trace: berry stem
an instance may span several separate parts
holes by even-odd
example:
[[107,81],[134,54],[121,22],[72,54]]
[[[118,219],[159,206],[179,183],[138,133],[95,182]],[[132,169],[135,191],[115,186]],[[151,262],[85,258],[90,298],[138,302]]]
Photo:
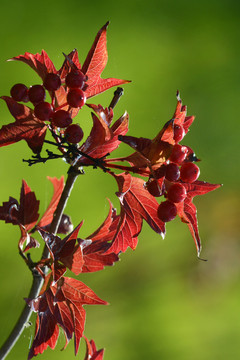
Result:
[[[12,331],[2,346],[0,350],[0,359],[4,360],[14,346],[17,341],[25,328],[25,323],[26,325],[29,320],[32,314],[32,310],[26,303],[19,318]],[[79,173],[79,171],[71,166],[68,172],[68,175],[65,186],[56,210],[53,217],[53,220],[50,227],[50,233],[56,234],[64,209],[65,208],[72,189]],[[28,297],[29,299],[33,299],[38,296],[40,291],[43,284],[43,279],[36,270],[32,271],[33,276],[33,280],[31,288]],[[46,244],[42,255],[42,259],[48,258],[48,250]]]

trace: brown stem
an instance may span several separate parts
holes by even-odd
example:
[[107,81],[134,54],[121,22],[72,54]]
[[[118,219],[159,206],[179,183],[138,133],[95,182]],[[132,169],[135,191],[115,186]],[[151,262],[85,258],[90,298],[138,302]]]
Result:
[[[25,325],[29,320],[32,313],[32,309],[26,304],[18,320],[9,336],[5,342],[2,346],[0,350],[0,360],[4,360],[13,347],[19,338],[23,331],[25,327]],[[56,233],[63,213],[65,207],[76,179],[79,174],[74,168],[70,167],[66,183],[59,202],[56,210],[54,214],[53,220],[50,228],[50,232]],[[43,280],[41,276],[37,273],[33,272],[33,281],[31,289],[29,293],[28,298],[32,299],[37,297],[43,284]],[[46,245],[42,255],[42,259],[48,257],[48,251]]]

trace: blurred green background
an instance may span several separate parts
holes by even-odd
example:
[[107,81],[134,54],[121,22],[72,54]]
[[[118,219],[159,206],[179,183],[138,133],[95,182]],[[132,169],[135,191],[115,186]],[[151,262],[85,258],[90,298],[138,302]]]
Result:
[[[197,259],[194,243],[186,226],[178,220],[168,224],[166,237],[164,241],[145,224],[136,251],[128,250],[115,266],[95,274],[89,274],[79,277],[101,297],[109,302],[110,306],[85,306],[87,313],[86,336],[95,339],[98,348],[106,347],[105,360],[140,359],[188,360],[236,359],[240,357],[240,294],[239,279],[240,275],[239,208],[239,85],[240,81],[239,60],[239,22],[240,4],[234,0],[171,1],[157,0],[139,1],[135,0],[109,1],[49,1],[33,2],[29,1],[3,0],[1,4],[0,24],[1,40],[0,72],[1,76],[0,93],[7,96],[12,85],[20,81],[30,85],[40,83],[37,75],[24,64],[5,61],[26,51],[35,53],[45,49],[57,67],[61,66],[63,59],[62,51],[66,53],[77,47],[82,64],[98,30],[109,19],[108,40],[109,61],[103,76],[129,79],[133,82],[124,87],[125,93],[116,109],[116,118],[126,110],[130,113],[130,135],[153,138],[165,122],[171,118],[176,104],[175,94],[178,88],[189,115],[197,116],[184,143],[194,149],[198,157],[202,159],[200,180],[225,184],[221,189],[196,199],[200,229],[203,245],[202,257],[209,260],[204,262]],[[30,287],[31,276],[17,252],[19,230],[11,225],[1,222],[0,268],[1,278],[0,317],[0,343],[4,342],[21,310]],[[1,175],[0,202],[7,201],[9,196],[19,199],[21,181],[23,177],[41,201],[41,213],[49,203],[52,192],[51,184],[45,179],[47,175],[59,177],[66,174],[67,166],[61,161],[28,167],[21,161],[32,156],[24,141],[0,150],[0,167]],[[112,179],[98,170],[87,169],[86,174],[78,179],[67,207],[67,212],[72,218],[74,225],[85,219],[81,233],[82,237],[89,235],[104,219],[108,211],[107,196],[117,206],[116,185]],[[9,356],[9,360],[26,359],[34,329],[31,325],[23,334]],[[60,352],[65,337],[61,334],[56,351],[48,350],[38,359],[73,359],[73,340],[64,352]],[[91,125],[89,111],[84,108],[78,118],[87,135]],[[96,104],[108,105],[112,97],[113,90],[90,100]],[[5,104],[1,101],[1,125],[13,121]],[[129,149],[123,144],[115,155],[127,154]],[[83,342],[77,359],[82,359],[86,347]]]

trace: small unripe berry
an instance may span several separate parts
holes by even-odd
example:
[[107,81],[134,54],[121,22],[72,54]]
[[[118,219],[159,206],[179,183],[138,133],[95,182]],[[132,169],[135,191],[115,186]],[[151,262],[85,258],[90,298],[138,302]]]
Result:
[[21,83],[17,83],[11,88],[10,92],[11,96],[15,101],[20,101],[27,102],[29,101],[28,92],[28,87]]
[[69,126],[68,126],[65,131],[65,135],[66,139],[69,143],[73,143],[74,144],[79,143],[82,139],[84,134],[82,128],[77,124],[73,124]]

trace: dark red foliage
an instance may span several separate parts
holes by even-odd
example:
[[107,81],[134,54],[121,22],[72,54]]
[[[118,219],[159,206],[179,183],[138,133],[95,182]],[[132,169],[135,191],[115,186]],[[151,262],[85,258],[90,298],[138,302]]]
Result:
[[61,327],[65,335],[66,341],[66,346],[74,333],[75,354],[77,354],[80,340],[83,334],[85,323],[85,311],[82,305],[107,305],[107,302],[102,300],[88,287],[82,282],[72,278],[65,277],[61,277],[57,284],[51,286],[47,289],[47,284],[49,281],[49,276],[45,282],[44,291],[35,299],[26,299],[27,303],[37,314],[37,318],[35,336],[28,358],[29,360],[33,357],[42,352],[48,347],[55,348],[59,333],[58,325]]
[[87,348],[86,349],[86,354],[84,360],[103,360],[104,350],[104,349],[97,350],[94,340],[90,340],[90,342],[84,335],[84,340],[85,338]]
[[30,148],[35,153],[40,153],[45,138],[47,127],[44,122],[36,118],[33,113],[33,110],[26,106],[17,102],[10,97],[3,96],[0,98],[5,101],[11,113],[16,121],[7,125],[3,125],[0,131],[0,146],[6,146],[12,144],[21,140],[25,140]]
[[121,211],[116,230],[110,247],[107,251],[107,253],[113,252],[118,255],[121,252],[125,252],[128,247],[135,249],[138,241],[138,236],[142,228],[143,219],[150,225],[152,229],[163,236],[165,233],[165,225],[157,216],[158,203],[154,197],[148,192],[144,185],[144,180],[133,177],[127,173],[123,173],[119,175],[113,175],[118,184],[119,190],[117,194],[121,205]]
[[[83,144],[78,144],[83,138],[83,131],[81,127],[71,122],[88,99],[114,86],[126,83],[129,81],[114,78],[102,79],[101,75],[106,65],[108,58],[106,43],[106,34],[108,23],[106,23],[98,33],[82,67],[76,49],[66,55],[62,67],[57,71],[45,51],[40,54],[27,53],[10,59],[24,62],[36,71],[42,79],[41,83],[28,88],[22,84],[16,84],[11,90],[12,97],[2,96],[16,122],[3,126],[0,130],[0,148],[24,139],[35,155],[32,162],[46,162],[40,154],[44,141],[60,151],[60,156],[48,150],[49,159],[61,157],[70,164],[69,174],[74,170],[74,175],[83,174],[83,167],[98,167],[116,180],[118,188],[116,194],[120,203],[119,215],[109,200],[109,213],[101,225],[90,235],[83,239],[78,236],[83,222],[74,228],[68,215],[58,215],[69,193],[70,174],[64,189],[64,179],[49,178],[54,188],[52,199],[45,212],[39,220],[39,202],[34,193],[23,179],[19,201],[11,197],[0,206],[0,220],[19,226],[21,234],[18,244],[19,252],[31,270],[44,278],[44,284],[40,294],[34,299],[26,299],[27,304],[37,313],[35,336],[30,350],[28,359],[42,353],[48,347],[54,349],[59,335],[59,327],[63,329],[67,344],[74,334],[75,354],[77,354],[81,337],[85,338],[87,348],[85,360],[103,360],[104,349],[98,350],[93,340],[89,341],[83,334],[85,325],[85,314],[84,305],[107,304],[82,282],[76,279],[63,276],[68,269],[76,275],[103,270],[107,266],[111,266],[119,260],[119,254],[125,252],[128,248],[135,249],[144,219],[157,234],[165,237],[165,223],[172,220],[178,215],[183,223],[187,224],[196,245],[198,257],[201,250],[201,242],[198,229],[196,208],[192,201],[196,195],[202,195],[221,186],[197,180],[200,172],[195,162],[199,160],[190,147],[179,144],[187,133],[195,117],[187,115],[187,110],[177,92],[177,105],[173,117],[168,121],[153,139],[127,135],[129,122],[128,113],[113,121],[113,104],[117,95],[106,109],[102,105],[86,104],[91,109],[93,125]],[[33,262],[26,252],[40,245],[33,235],[37,229],[45,243],[44,254],[39,261]],[[135,151],[128,156],[109,159],[108,156],[122,143]],[[33,109],[20,103],[29,99],[32,103]],[[45,140],[47,128],[54,141]],[[45,89],[49,91],[50,98],[49,102],[45,102]],[[60,220],[59,229],[54,228],[55,223],[52,219]],[[63,239],[55,233],[65,234]],[[122,171],[117,174],[113,170]],[[127,162],[123,166],[120,162]],[[82,208],[87,204],[81,204]]]

